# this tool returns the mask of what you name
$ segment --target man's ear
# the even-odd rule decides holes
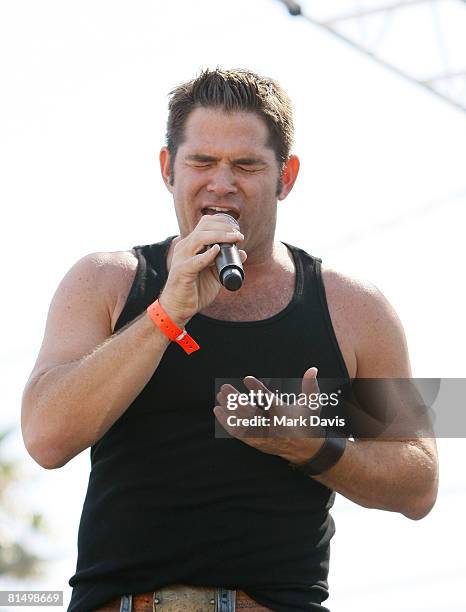
[[[170,193],[173,193],[173,183],[171,179],[171,171],[170,154],[167,147],[163,147],[160,151],[159,158],[162,177],[165,184]]]
[[[284,200],[290,192],[293,187],[299,172],[300,165],[299,158],[295,155],[291,155],[285,163],[282,170],[281,179],[281,189],[278,195],[278,200]]]

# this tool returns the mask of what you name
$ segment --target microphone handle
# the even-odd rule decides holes
[[[236,244],[228,243],[219,243],[220,249],[215,261],[220,281],[224,287],[231,291],[235,291],[241,288],[244,278],[244,272],[240,255]],[[225,213],[216,213],[226,218],[231,225],[239,230],[239,225],[235,218]]]
[[[220,251],[215,260],[220,282],[230,291],[235,291],[241,288],[244,278],[244,271],[242,265],[241,258],[236,244],[226,243],[220,243]]]

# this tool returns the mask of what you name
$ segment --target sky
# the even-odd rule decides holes
[[[13,503],[25,512],[43,511],[50,528],[46,539],[30,540],[47,559],[45,576],[26,582],[3,578],[0,588],[63,589],[66,604],[71,594],[67,582],[74,572],[78,522],[88,480],[89,454],[86,450],[60,470],[44,471],[25,453],[19,429],[21,394],[41,344],[49,303],[58,284],[72,264],[89,252],[127,250],[134,245],[156,242],[177,231],[172,202],[159,175],[157,156],[164,139],[168,91],[206,67],[248,67],[278,79],[294,102],[296,130],[294,151],[301,157],[300,177],[290,196],[279,204],[277,236],[322,258],[325,264],[374,283],[395,306],[406,332],[415,377],[465,377],[464,262],[466,123],[464,113],[382,68],[304,20],[291,18],[276,0],[171,2],[106,0],[56,1],[15,0],[0,4],[0,77],[4,92],[0,99],[0,196],[4,242],[1,363],[3,395],[0,428],[14,428],[2,454],[19,460],[23,474],[12,494]],[[333,512],[338,531],[332,543],[329,608],[334,612],[396,611],[458,612],[466,603],[461,587],[466,565],[458,540],[464,539],[463,518],[466,508],[463,439],[440,439],[441,476],[439,498],[433,512],[418,523],[392,513],[364,509],[338,496]],[[408,59],[416,40],[415,28],[397,51]],[[454,55],[466,59],[466,43]]]

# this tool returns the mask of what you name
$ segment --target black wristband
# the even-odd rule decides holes
[[[346,448],[347,440],[345,437],[330,437],[332,434],[331,430],[327,429],[324,443],[314,456],[310,459],[302,463],[297,464],[293,463],[289,464],[292,468],[306,475],[311,476],[319,475],[328,470],[336,464],[342,456]]]

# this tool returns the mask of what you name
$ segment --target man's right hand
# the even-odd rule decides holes
[[[160,303],[171,319],[181,327],[198,312],[212,303],[219,293],[221,286],[215,266],[215,259],[220,250],[219,243],[236,243],[243,240],[244,236],[227,221],[223,215],[204,215],[191,233],[184,238],[178,237],[174,239],[173,254],[167,281],[160,297]],[[243,263],[247,256],[244,250],[239,250],[240,255]]]

